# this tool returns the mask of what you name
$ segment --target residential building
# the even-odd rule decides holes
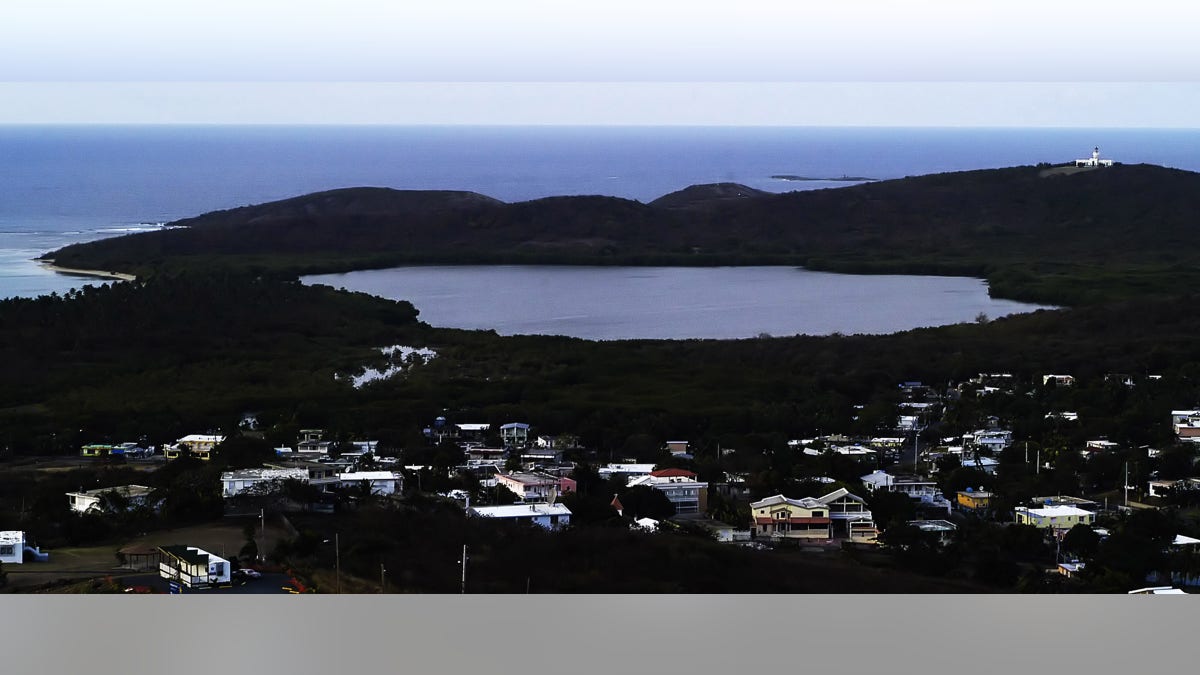
[[[576,482],[572,478],[554,476],[542,473],[520,472],[514,472],[507,474],[500,474],[496,476],[497,484],[505,487],[516,494],[524,501],[549,501],[551,497],[561,493],[574,492],[576,488]]]
[[[976,469],[990,475],[994,475],[998,468],[1000,461],[993,457],[978,455],[965,455],[960,458],[960,463],[962,467]]]
[[[966,436],[964,445],[994,453],[998,453],[1011,445],[1012,441],[1012,431],[1001,429],[990,429],[986,430],[978,430]]]
[[[196,547],[180,545],[158,546],[160,554],[159,570],[161,577],[191,588],[207,588],[211,586],[229,582],[231,573],[229,561]]]
[[[240,495],[259,495],[271,492],[279,487],[284,480],[296,480],[302,482],[308,482],[309,473],[305,468],[296,468],[253,468],[224,472],[221,476],[223,497],[228,498]]]
[[[0,531],[0,563],[13,564],[22,564],[23,562],[25,543],[24,531]]]
[[[1085,451],[1090,452],[1110,452],[1119,449],[1119,444],[1114,442],[1103,439],[1099,439],[1095,440],[1089,440],[1085,442]]]
[[[1043,376],[1043,385],[1053,385],[1059,387],[1073,386],[1075,382],[1075,378],[1070,375],[1051,374]]]
[[[470,508],[469,513],[476,516],[526,522],[551,530],[557,530],[570,525],[571,510],[561,503],[529,503],[522,504],[499,506],[476,506]]]
[[[1015,523],[1020,524],[1025,524],[1044,529],[1059,530],[1069,530],[1077,524],[1083,524],[1090,525],[1095,522],[1096,513],[1076,507],[1063,505],[1039,508],[1017,507],[1015,511]]]
[[[88,444],[81,447],[80,455],[84,457],[106,457],[112,454],[113,448],[114,446],[110,444]]]
[[[674,456],[687,455],[689,451],[689,441],[679,441],[667,441],[665,444],[668,451]]]
[[[990,509],[995,494],[981,489],[968,488],[964,491],[960,491],[956,493],[956,502],[958,506],[964,509],[974,511],[985,511]]]
[[[339,482],[342,487],[349,487],[361,485],[364,481],[369,483],[371,494],[390,495],[403,490],[403,476],[399,472],[385,471],[363,471],[361,472],[343,473],[339,474]]]
[[[561,449],[546,447],[530,447],[520,451],[520,459],[523,463],[531,465],[546,465],[557,464],[561,462],[563,453]]]
[[[174,459],[183,455],[185,451],[192,456],[205,461],[210,460],[212,453],[218,445],[225,440],[225,436],[209,434],[191,434],[178,439],[175,444],[166,446],[164,453],[168,459]]]
[[[1195,490],[1200,490],[1200,478],[1193,477],[1184,479],[1172,480],[1157,480],[1149,481],[1148,488],[1148,496],[1153,497],[1165,497],[1175,492]]]
[[[724,543],[732,543],[738,540],[738,532],[734,526],[720,521],[702,518],[688,521],[689,522],[711,533],[717,542]],[[748,539],[749,531],[741,530],[742,539]]]
[[[780,494],[751,503],[753,531],[755,536],[777,539],[819,539],[826,540],[832,538],[832,529],[828,506],[817,499],[806,497],[799,499],[791,499]]]
[[[120,486],[84,491],[66,493],[70,507],[74,512],[83,513],[102,510],[101,502],[103,494],[114,493],[125,500],[130,508],[144,505],[152,490],[150,487],[137,485]]]
[[[265,467],[271,469],[301,469],[305,471],[307,476],[307,483],[317,488],[323,492],[327,492],[331,489],[339,486],[340,482],[338,469],[326,462],[321,462],[308,459],[287,459],[282,461],[265,463]]]
[[[951,504],[938,489],[936,482],[914,476],[892,475],[882,470],[878,470],[860,478],[869,491],[884,490],[903,493],[921,505],[940,510],[944,509],[948,514],[951,508]]]
[[[476,446],[468,446],[465,450],[466,457],[470,461],[488,461],[503,465],[506,452],[504,448],[496,448]]]
[[[297,442],[297,453],[312,455],[328,455],[333,443],[329,441],[323,440],[324,430],[320,429],[303,429],[299,431],[300,435]]]
[[[1058,573],[1068,578],[1072,578],[1081,571],[1085,569],[1086,564],[1082,562],[1075,561],[1071,562],[1058,563],[1057,567]]]
[[[815,499],[828,508],[832,526],[832,534],[836,536],[844,535],[852,540],[873,541],[878,534],[871,511],[867,508],[865,500],[843,488],[839,489]]]
[[[1172,422],[1177,438],[1183,441],[1200,442],[1200,410],[1174,410],[1171,412],[1172,418]]]
[[[624,476],[627,480],[633,477],[643,476],[647,476],[654,471],[655,464],[633,464],[611,463],[598,468],[598,473],[601,478],[607,479],[614,475]]]
[[[1083,498],[1063,495],[1036,497],[1029,500],[1031,504],[1042,507],[1061,506],[1071,506],[1087,510],[1095,510],[1099,505],[1097,502]]]
[[[501,425],[500,429],[502,444],[507,447],[525,448],[529,442],[529,433],[530,425],[524,423],[514,422]]]
[[[635,478],[628,481],[628,488],[642,485],[656,489],[664,493],[668,499],[674,506],[677,515],[704,513],[707,509],[707,495],[708,483],[696,480],[697,474],[683,469],[665,469],[652,472],[648,475]]]
[[[538,436],[534,442],[535,447],[549,449],[556,449],[561,450],[579,447],[579,438],[573,435],[566,434],[555,436]]]
[[[915,527],[922,532],[934,534],[939,545],[944,546],[951,542],[958,526],[948,520],[933,519],[935,520],[918,520],[908,521],[908,525]]]
[[[491,425],[487,423],[465,423],[463,424],[455,424],[454,426],[457,431],[457,437],[465,441],[478,440],[483,440],[490,431]]]

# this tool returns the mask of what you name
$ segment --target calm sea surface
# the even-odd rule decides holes
[[[309,276],[302,280],[411,302],[418,308],[422,320],[435,326],[474,329],[493,329],[502,335],[523,334],[565,335],[596,340],[632,339],[745,338],[767,333],[773,335],[884,334],[921,327],[973,321],[981,312],[992,318],[1040,308],[1034,305],[989,298],[985,284],[977,279],[927,276],[841,275],[781,266],[700,268],[644,267],[484,266],[428,266]]]
[[[908,175],[1064,161],[1086,156],[1098,144],[1104,157],[1127,163],[1143,162],[1200,171],[1200,130],[1187,130],[622,127],[448,127],[0,126],[0,297],[30,296],[78,287],[83,279],[48,272],[31,259],[68,244],[156,228],[158,224],[211,211],[348,186],[471,190],[510,202],[556,195],[600,194],[647,201],[694,184],[731,181],[774,192],[847,186],[837,181],[786,181],[772,176],[899,178]]]

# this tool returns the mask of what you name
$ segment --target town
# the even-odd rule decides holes
[[[539,435],[536,422],[439,415],[417,431],[422,442],[403,448],[329,429],[288,429],[246,412],[236,428],[191,434],[164,442],[89,442],[75,457],[22,458],[49,476],[67,476],[85,485],[20,504],[18,521],[0,533],[1,578],[12,592],[77,586],[114,592],[477,592],[526,590],[565,591],[547,568],[528,570],[526,559],[503,562],[507,548],[527,547],[552,557],[561,537],[580,532],[625,532],[630,546],[650,547],[654,541],[690,541],[792,565],[807,559],[884,570],[898,578],[936,578],[961,582],[961,591],[1180,593],[1200,584],[1200,473],[1196,469],[1200,408],[1151,409],[1172,386],[1165,376],[1112,373],[1078,382],[1071,374],[997,372],[939,386],[908,380],[852,408],[852,427],[796,439],[758,433],[732,445],[696,443],[698,439],[630,437],[618,453],[586,447],[574,434]],[[526,570],[524,578],[499,580],[486,578],[512,566]],[[83,550],[99,551],[99,560],[72,567]],[[718,588],[687,586],[692,591],[740,590],[736,585]],[[445,553],[427,558],[416,547]]]

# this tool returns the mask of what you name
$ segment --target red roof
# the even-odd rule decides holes
[[[611,503],[612,507],[618,510],[623,510],[623,506],[618,497],[614,494],[614,498]]]
[[[650,476],[657,477],[682,477],[695,478],[697,474],[688,470],[676,468],[670,468],[651,472]]]

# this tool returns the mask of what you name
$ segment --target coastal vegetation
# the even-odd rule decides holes
[[[840,272],[949,274],[985,277],[996,297],[1073,306],[1150,293],[1169,293],[1196,280],[1198,255],[1190,243],[1200,200],[1200,174],[1149,165],[1121,165],[1066,175],[1045,174],[1040,167],[1019,167],[918,176],[831,189],[771,194],[732,184],[694,186],[647,203],[600,196],[556,197],[509,204],[471,192],[352,188],[184,218],[165,230],[72,245],[46,255],[62,266],[146,274],[163,269],[237,268],[285,276],[426,263],[497,264],[729,265],[790,264]]]
[[[880,460],[799,451],[787,441],[834,433],[873,435],[894,425],[900,382],[917,380],[948,388],[985,372],[1011,372],[1023,386],[987,396],[961,386],[954,407],[919,438],[927,444],[976,429],[989,417],[1002,417],[1027,445],[1001,452],[995,476],[948,462],[937,479],[945,491],[984,486],[1002,495],[1001,507],[1041,494],[1116,494],[1122,461],[1133,462],[1132,480],[1191,474],[1196,452],[1176,444],[1166,411],[1200,401],[1200,318],[1191,313],[1197,256],[1188,245],[1200,194],[1199,175],[1149,166],[1120,166],[1068,175],[1044,175],[1032,167],[928,176],[775,196],[732,185],[698,186],[647,204],[604,197],[562,197],[508,205],[473,193],[346,189],[199,216],[159,231],[71,246],[47,255],[59,265],[136,274],[136,280],[0,304],[0,519],[20,523],[44,545],[109,542],[135,531],[220,518],[220,497],[213,485],[222,467],[250,466],[305,428],[333,429],[334,439],[378,438],[381,453],[440,470],[415,473],[428,483],[393,509],[370,503],[329,516],[297,516],[299,535],[270,555],[319,574],[336,554],[318,544],[340,531],[348,574],[370,579],[382,563],[393,571],[393,590],[455,592],[458,546],[470,542],[480,592],[558,591],[719,592],[1062,590],[1035,570],[1048,551],[1028,530],[965,522],[957,544],[942,549],[905,526],[908,505],[874,496],[870,505],[885,533],[883,551],[812,560],[801,552],[728,549],[687,531],[654,538],[611,526],[612,486],[594,478],[594,465],[624,459],[664,464],[663,439],[687,438],[695,452],[687,467],[714,483],[732,472],[744,475],[752,496],[821,494],[816,475],[852,486]],[[300,274],[429,262],[601,264],[797,264],[834,271],[969,274],[987,277],[994,295],[1061,304],[1066,308],[889,335],[609,342],[433,328],[409,304],[297,282]],[[430,443],[420,431],[439,415],[470,422],[534,421],[539,434],[577,436],[579,494],[568,497],[579,526],[559,535],[484,525],[419,492],[473,486],[468,477],[447,477],[462,452]],[[155,445],[207,430],[232,435],[213,463],[179,459],[151,472],[90,461],[63,472],[28,469],[26,457],[72,457],[87,443],[133,440]],[[1173,528],[1195,532],[1195,521],[1175,513],[1129,520],[1103,546],[1077,534],[1069,544],[1097,560],[1090,588],[1118,590],[1163,561],[1136,553]],[[66,514],[65,489],[143,479],[164,496],[163,511],[114,519]],[[397,345],[433,351],[398,374],[356,387],[348,376],[390,364],[382,349]],[[1122,445],[1124,452],[1084,460],[1073,449],[1098,436]],[[734,502],[714,498],[713,509],[732,522],[749,518]],[[1042,374],[1071,372],[1075,387],[1038,386]],[[263,430],[254,437],[236,431],[243,413],[254,412]],[[1028,462],[1030,447],[1056,464],[1042,471]],[[1132,449],[1150,445],[1166,449],[1153,461]],[[1076,411],[1072,424],[1046,415],[1046,410]],[[1132,388],[1105,377],[1128,373]]]

